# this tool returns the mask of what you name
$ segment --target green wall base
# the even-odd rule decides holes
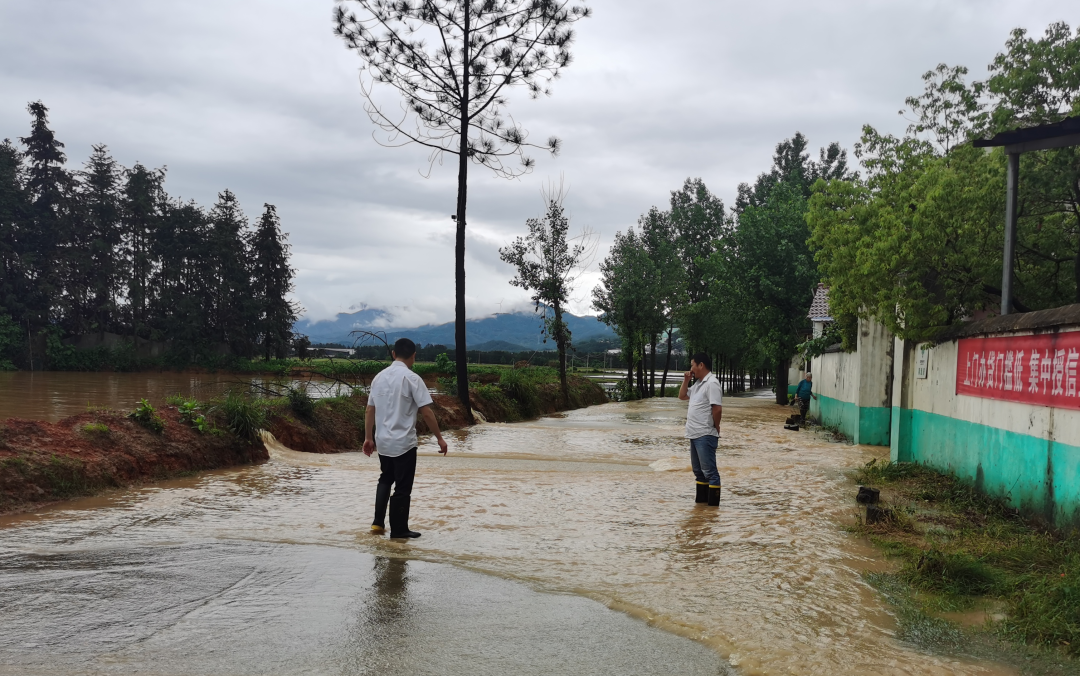
[[[894,461],[917,462],[972,482],[987,494],[1006,499],[1009,504],[1030,514],[1035,514],[1060,527],[1080,524],[1080,447],[922,411],[894,408],[891,456]]]
[[[818,394],[818,399],[811,403],[811,415],[816,416],[822,426],[837,428],[854,443],[883,446],[890,446],[892,410],[886,407],[860,407],[854,404]]]

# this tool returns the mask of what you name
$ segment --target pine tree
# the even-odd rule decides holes
[[[152,243],[161,220],[161,209],[167,198],[163,189],[165,169],[151,170],[137,162],[132,169],[125,171],[122,205],[123,229],[127,252],[126,275],[130,329],[135,336],[150,338],[148,309],[151,293],[149,285],[155,264]]]
[[[240,208],[237,198],[230,190],[218,194],[218,200],[211,212],[210,259],[214,275],[212,294],[213,302],[213,327],[216,340],[227,343],[237,355],[250,356],[254,353],[257,305],[252,297],[251,280],[249,266],[248,245],[246,240],[247,220]]]
[[[292,333],[292,327],[297,318],[297,307],[286,296],[293,291],[294,269],[289,266],[289,246],[285,241],[287,235],[281,232],[279,218],[274,205],[264,204],[265,210],[251,241],[253,263],[252,280],[254,295],[258,302],[259,333],[261,337],[264,357],[269,360],[273,355],[280,359],[286,356]]]
[[[29,216],[15,234],[20,244],[20,254],[29,282],[25,295],[26,314],[31,324],[42,327],[49,323],[60,304],[62,289],[63,249],[69,242],[69,199],[72,181],[64,166],[66,158],[62,150],[64,144],[58,141],[48,125],[48,109],[39,101],[28,104],[28,110],[33,118],[30,136],[19,138],[26,148],[23,155],[28,162],[26,177],[26,189],[30,203]]]
[[[151,311],[151,324],[163,335],[172,340],[174,350],[192,362],[205,348],[211,334],[210,309],[214,306],[212,293],[214,276],[211,268],[210,219],[204,210],[192,202],[184,203],[177,201],[165,204],[163,218],[155,234],[154,245],[154,257],[158,264],[151,285],[154,290]]]
[[[16,318],[21,318],[25,309],[23,301],[26,287],[19,251],[21,229],[29,217],[29,207],[24,189],[24,171],[21,154],[7,138],[0,145],[0,315],[6,314]]]
[[[120,183],[122,169],[109,154],[106,145],[94,145],[92,154],[78,175],[78,205],[73,214],[72,241],[66,261],[65,284],[69,307],[67,327],[71,333],[80,334],[92,331],[114,331],[119,320],[118,303],[123,277],[121,262],[123,235],[121,222]]]

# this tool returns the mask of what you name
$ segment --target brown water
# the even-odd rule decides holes
[[[681,434],[685,406],[671,399],[609,404],[523,424],[487,424],[449,435],[450,455],[438,458],[430,444],[422,445],[411,526],[425,534],[418,541],[391,541],[367,534],[378,462],[357,453],[312,456],[277,447],[263,466],[204,474],[198,478],[61,505],[35,514],[1,519],[0,574],[6,575],[0,596],[0,653],[23,673],[107,673],[359,673],[379,655],[368,643],[333,639],[332,618],[367,616],[388,602],[367,590],[380,588],[368,556],[448,565],[489,576],[460,579],[416,567],[414,606],[445,622],[412,625],[418,650],[426,627],[440,659],[413,667],[413,673],[510,673],[506,664],[489,661],[509,654],[531,656],[519,673],[722,673],[769,674],[1013,674],[998,665],[925,653],[896,639],[890,610],[862,580],[861,572],[886,567],[876,552],[841,527],[854,513],[853,491],[842,472],[884,450],[833,444],[808,432],[785,432],[779,424],[788,411],[761,399],[730,398],[726,403],[719,463],[725,487],[720,509],[693,504],[694,483]],[[517,607],[542,609],[517,615],[491,615],[499,602],[478,608],[470,600],[490,585]],[[569,654],[621,655],[625,668],[572,664],[552,643],[569,646]],[[224,620],[248,645],[246,663],[225,648],[219,635]],[[564,606],[554,602],[585,597],[643,621],[620,626],[602,606]],[[326,650],[292,658],[269,659],[298,641],[295,631]],[[71,660],[46,667],[42,652],[48,644],[68,646]],[[343,589],[353,613],[334,611],[330,589]],[[137,591],[117,592],[125,575],[137,580]],[[334,582],[351,566],[365,569],[361,576]],[[527,630],[534,618],[547,619],[549,629]],[[111,583],[100,590],[89,581],[106,574]],[[461,645],[485,643],[462,660]],[[567,621],[579,631],[550,633]],[[595,635],[591,649],[572,641]],[[637,634],[647,624],[666,632]]]
[[[88,407],[102,407],[119,410],[131,410],[144,397],[155,405],[162,403],[166,397],[177,394],[205,399],[219,395],[230,389],[249,389],[254,385],[288,382],[294,384],[299,381],[225,374],[196,374],[171,372],[153,373],[89,373],[67,372],[0,372],[0,420],[14,417],[53,421],[87,411]],[[311,382],[310,393],[315,397],[336,393],[338,389],[334,383],[316,380]]]

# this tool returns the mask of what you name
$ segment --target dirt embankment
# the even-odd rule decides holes
[[[158,435],[116,411],[87,412],[55,422],[9,419],[0,424],[0,512],[13,511],[40,503],[92,494],[105,489],[164,479],[194,471],[255,463],[268,459],[268,452],[261,442],[248,442],[226,432],[202,433],[181,421],[176,407],[163,407],[156,411],[164,422],[164,430]]]
[[[156,433],[117,411],[86,412],[54,423],[16,419],[0,422],[0,514],[48,502],[93,494],[103,490],[169,478],[189,472],[267,461],[269,454],[261,441],[248,442],[225,430],[220,421],[209,423],[209,431],[201,432],[183,419],[175,405],[156,410],[165,424],[162,433]],[[361,449],[363,442],[367,396],[357,395],[312,401],[298,411],[285,399],[253,404],[265,408],[264,425],[283,445],[300,452],[334,453]],[[470,391],[474,409],[490,422],[511,422],[565,409],[556,383],[545,383],[517,389],[479,380]],[[441,430],[465,428],[468,422],[457,397],[435,394],[433,408]],[[608,401],[601,387],[583,378],[571,377],[570,408],[578,408]],[[417,431],[427,433],[427,425],[420,419]]]
[[[286,406],[272,408],[269,413],[268,430],[284,445],[294,450],[315,453],[334,453],[361,449],[364,438],[364,415],[367,403],[366,394],[319,401],[306,416]],[[557,383],[540,384],[526,395],[508,394],[492,383],[481,380],[481,385],[469,391],[473,408],[488,422],[511,422],[565,410]],[[463,408],[457,396],[434,394],[432,407],[441,430],[459,429],[469,426]],[[604,403],[608,400],[600,386],[584,378],[570,377],[571,409]],[[422,435],[430,432],[421,417],[417,429]]]

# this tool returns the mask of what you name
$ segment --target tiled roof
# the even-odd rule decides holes
[[[812,320],[823,321],[821,320],[831,321],[832,317],[828,301],[828,288],[821,283],[819,283],[816,290],[807,316]]]

